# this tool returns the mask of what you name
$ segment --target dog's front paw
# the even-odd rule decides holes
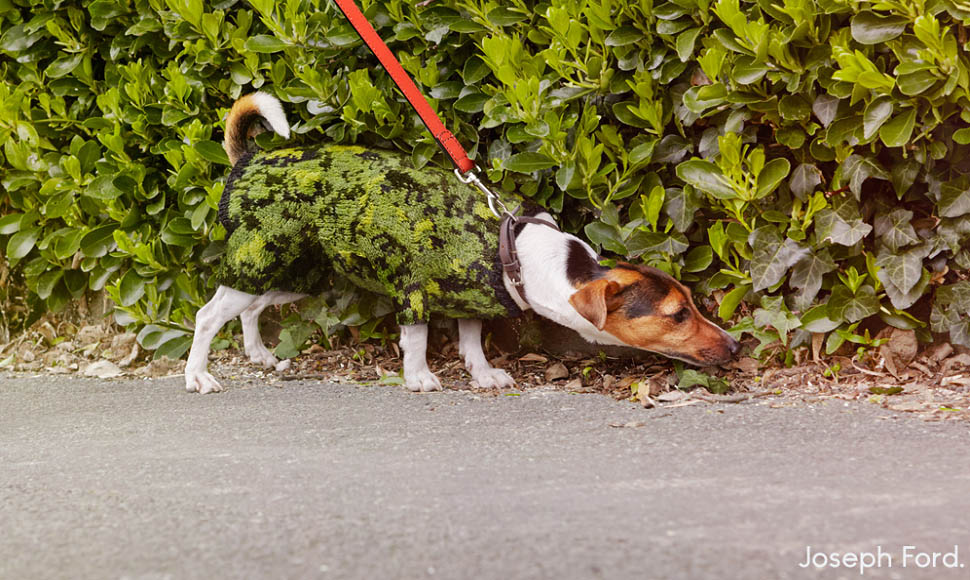
[[[507,372],[502,369],[489,367],[485,369],[477,371],[472,374],[473,381],[481,388],[497,388],[501,389],[515,386],[515,381]]]
[[[198,373],[196,372],[186,372],[186,390],[189,392],[197,392],[201,394],[206,394],[214,392],[222,392],[222,387],[213,376],[207,372]]]
[[[441,384],[438,378],[429,370],[423,370],[405,376],[405,383],[407,388],[413,392],[428,392],[442,390]]]

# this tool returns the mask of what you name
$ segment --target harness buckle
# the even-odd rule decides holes
[[[476,166],[463,175],[457,169],[453,170],[457,178],[464,184],[472,184],[485,194],[487,198],[489,208],[496,217],[501,218],[503,213],[511,216],[512,215],[505,204],[480,180],[476,172],[479,168]],[[502,209],[501,214],[496,207],[496,203]]]

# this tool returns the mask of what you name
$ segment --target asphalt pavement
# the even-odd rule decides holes
[[[279,383],[283,388],[227,379],[227,392],[204,396],[184,393],[180,379],[118,380],[19,376],[0,378],[0,579],[145,579],[298,578],[423,579],[581,579],[970,578],[970,455],[966,423],[929,423],[862,404],[797,403],[775,408],[770,398],[738,405],[705,405],[653,410],[599,396],[537,390],[488,396],[464,391],[414,395],[398,387],[329,384],[313,381]]]

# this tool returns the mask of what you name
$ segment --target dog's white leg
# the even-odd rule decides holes
[[[296,301],[307,295],[301,294],[277,291],[272,291],[258,297],[253,303],[240,314],[242,326],[244,347],[247,355],[252,361],[266,367],[275,367],[279,361],[263,343],[259,330],[258,319],[263,310],[269,306],[284,304]]]
[[[185,370],[186,390],[203,394],[221,391],[221,385],[206,371],[209,350],[212,340],[225,323],[239,315],[256,300],[256,296],[224,286],[220,286],[211,300],[197,313],[194,336]]]
[[[441,390],[441,384],[437,377],[431,372],[427,364],[426,355],[428,332],[428,324],[416,324],[412,325],[400,325],[400,344],[403,354],[403,371],[406,387],[413,392],[424,391],[422,392]]]
[[[467,319],[458,320],[459,335],[459,353],[464,359],[466,368],[481,388],[505,388],[514,386],[514,380],[506,371],[492,367],[489,363],[483,351],[481,338],[482,324],[481,320]]]

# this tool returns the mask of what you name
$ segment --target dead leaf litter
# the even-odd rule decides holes
[[[516,389],[507,392],[479,387],[465,371],[454,341],[447,341],[429,352],[429,366],[448,387],[493,396],[532,390],[554,390],[573,393],[598,393],[642,404],[645,408],[672,409],[692,405],[757,404],[780,407],[836,401],[862,401],[895,411],[915,414],[929,421],[970,420],[970,350],[943,343],[920,347],[907,332],[893,332],[883,345],[862,362],[843,356],[833,356],[821,361],[808,360],[792,367],[767,366],[752,358],[742,358],[727,369],[705,368],[703,372],[723,379],[730,389],[717,395],[701,387],[680,391],[674,365],[667,359],[649,354],[635,360],[577,354],[570,355],[493,353],[492,364],[508,371],[516,381]],[[0,348],[0,370],[29,373],[76,374],[104,379],[131,376],[157,378],[178,376],[184,372],[184,361],[165,358],[151,360],[149,352],[139,349],[135,335],[121,332],[107,324],[80,327],[71,339],[64,339],[46,322]],[[400,349],[394,343],[384,346],[373,344],[338,345],[329,350],[315,344],[295,358],[268,370],[252,363],[237,349],[217,350],[210,355],[210,371],[235,388],[256,388],[267,383],[281,389],[287,381],[310,380],[379,385],[398,388],[402,385]]]

